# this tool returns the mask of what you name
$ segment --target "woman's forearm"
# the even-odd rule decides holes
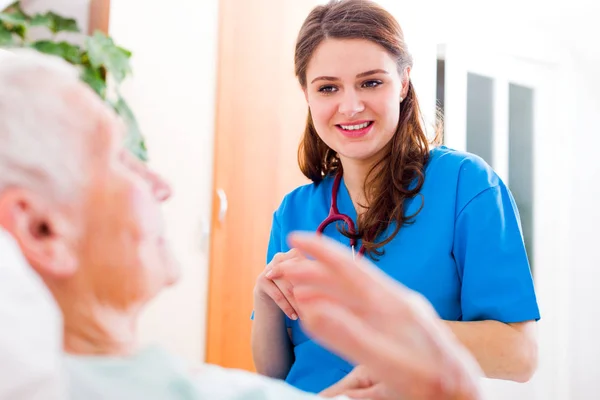
[[[255,308],[253,325],[252,330],[252,350],[254,363],[258,373],[274,378],[283,379],[287,376],[293,362],[293,352],[292,345],[288,336],[285,324],[285,315],[273,302],[273,306],[265,305],[260,302],[255,302]]]
[[[490,378],[510,380],[520,382],[526,382],[531,378],[537,367],[537,354],[536,327],[534,321],[514,324],[506,324],[501,322],[488,320],[488,321],[459,322],[453,321],[445,321],[459,340],[475,357],[486,376]]]

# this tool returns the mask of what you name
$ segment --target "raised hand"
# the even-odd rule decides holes
[[[303,326],[316,340],[346,358],[368,369],[377,382],[382,382],[401,399],[479,399],[478,379],[481,375],[478,365],[438,317],[432,307],[423,297],[391,279],[364,258],[354,260],[350,251],[336,242],[318,235],[294,234],[289,237],[290,245],[311,258],[292,257],[274,265],[270,276],[274,279],[284,279],[292,284],[296,306],[301,312]]]

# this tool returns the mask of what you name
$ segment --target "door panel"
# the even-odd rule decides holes
[[[566,328],[566,315],[563,305],[567,297],[566,277],[567,255],[564,244],[568,239],[568,214],[557,212],[568,208],[568,198],[560,189],[560,183],[569,181],[568,171],[560,161],[562,157],[561,102],[556,89],[559,76],[555,65],[495,52],[493,48],[477,49],[452,43],[443,47],[441,53],[445,61],[444,91],[445,143],[451,147],[476,153],[486,160],[511,189],[520,212],[523,234],[531,264],[542,318],[539,324],[539,366],[537,374],[531,382],[521,385],[489,380],[485,384],[487,398],[564,399],[565,378],[568,374],[567,367],[555,361],[565,358]]]
[[[306,181],[298,169],[296,156],[307,113],[305,101],[294,75],[293,61],[295,40],[301,24],[315,2],[270,0],[254,1],[223,0],[220,5],[219,52],[215,148],[214,191],[210,253],[209,288],[206,361],[227,367],[254,370],[250,348],[252,296],[255,279],[264,268],[272,215],[285,193]]]

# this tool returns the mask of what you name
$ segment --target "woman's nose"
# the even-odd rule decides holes
[[[343,115],[350,117],[353,117],[363,111],[365,108],[364,104],[357,93],[353,90],[349,90],[344,93],[338,108],[338,112]]]

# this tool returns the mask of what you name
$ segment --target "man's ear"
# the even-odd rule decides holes
[[[5,190],[0,196],[0,225],[12,235],[17,242],[23,254],[29,263],[42,277],[55,278],[62,278],[72,275],[77,267],[77,261],[74,237],[75,227],[60,208],[48,199],[23,189],[16,188]]]

